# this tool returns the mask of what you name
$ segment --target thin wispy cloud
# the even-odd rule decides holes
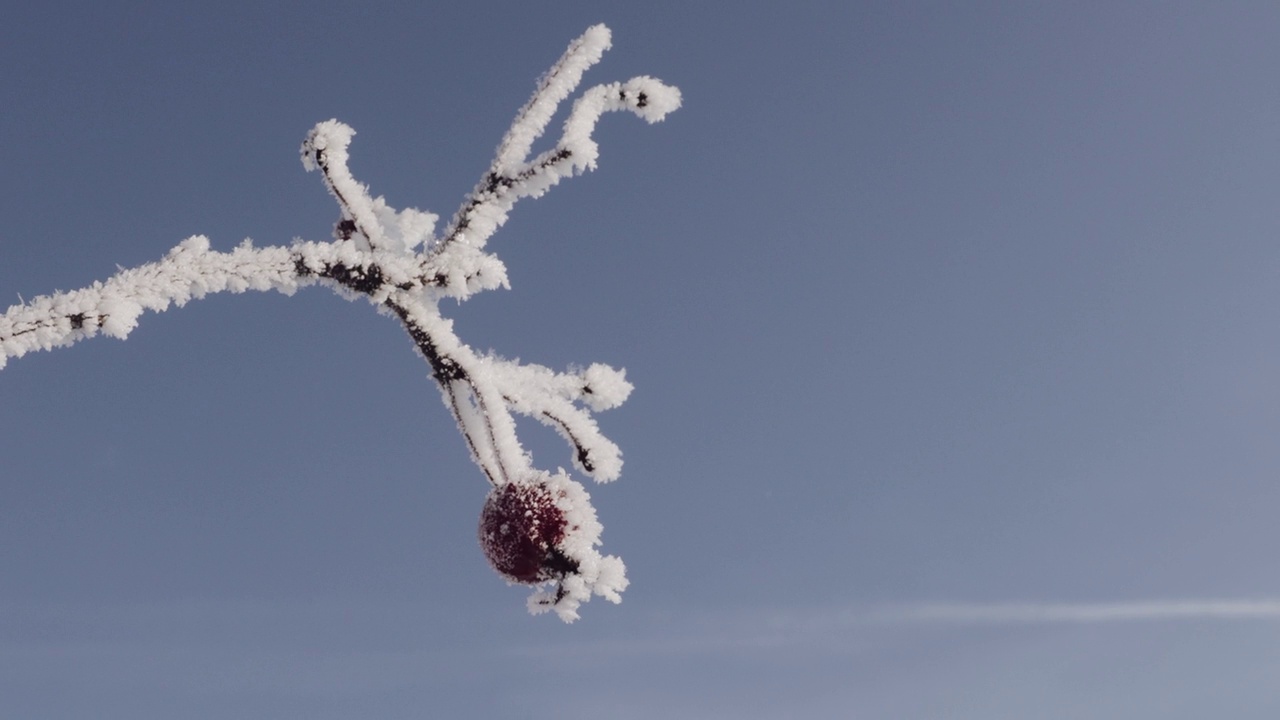
[[[1280,599],[1193,599],[1116,602],[1087,602],[909,603],[853,606],[842,608],[767,610],[666,615],[657,627],[624,634],[534,648],[511,648],[508,652],[538,654],[550,652],[565,656],[630,655],[662,654],[675,655],[779,649],[784,647],[841,648],[864,632],[996,626],[1080,625],[1110,623],[1280,622]]]
[[[1139,621],[1179,621],[1280,620],[1280,600],[1178,600],[1094,603],[934,603],[897,605],[853,612],[845,616],[845,621],[860,624],[1027,624],[1132,622]]]

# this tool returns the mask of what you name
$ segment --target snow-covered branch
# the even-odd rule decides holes
[[[617,603],[627,582],[621,560],[598,553],[601,529],[585,489],[563,471],[536,470],[517,436],[513,413],[524,414],[556,430],[569,443],[572,466],[600,483],[618,478],[622,467],[621,450],[602,434],[592,414],[621,404],[632,390],[623,372],[601,364],[561,372],[476,351],[460,339],[438,305],[443,298],[464,299],[479,291],[509,286],[504,264],[482,249],[520,198],[540,196],[562,179],[595,168],[600,151],[591,136],[603,113],[626,110],[653,124],[680,106],[680,91],[648,76],[592,87],[575,99],[555,146],[529,160],[528,155],[559,107],[610,45],[610,30],[597,24],[576,40],[544,76],[500,143],[489,169],[461,204],[443,235],[433,234],[439,216],[412,208],[396,210],[351,175],[347,153],[355,130],[333,119],[319,124],[307,135],[300,152],[305,169],[318,170],[341,210],[332,241],[258,248],[246,241],[228,253],[211,250],[208,238],[194,235],[156,262],[125,270],[83,289],[37,297],[0,314],[0,365],[36,350],[49,350],[102,334],[125,339],[145,311],[159,312],[212,293],[275,290],[289,295],[305,285],[325,285],[350,299],[363,298],[401,323],[430,370],[473,458],[493,487],[481,518],[481,545],[493,566],[510,581],[542,587],[530,599],[531,611],[555,610],[566,622],[577,617],[577,607],[595,594]]]

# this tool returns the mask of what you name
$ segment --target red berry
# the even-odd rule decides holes
[[[481,547],[492,567],[508,579],[519,583],[534,584],[559,578],[577,569],[577,563],[566,557],[558,547],[567,532],[567,520],[550,489],[538,482],[512,482],[490,492],[481,513],[479,535]]]

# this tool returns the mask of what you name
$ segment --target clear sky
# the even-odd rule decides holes
[[[509,587],[485,565],[475,535],[486,486],[399,325],[328,291],[217,296],[144,319],[127,342],[104,338],[11,361],[0,374],[0,716],[7,719],[670,718],[1275,718],[1280,712],[1280,483],[1280,92],[1280,6],[1267,3],[631,3],[61,2],[9,6],[0,37],[0,307],[157,259],[189,234],[207,234],[217,249],[327,238],[338,209],[296,154],[313,123],[335,117],[355,127],[352,171],[391,202],[450,215],[487,166],[494,147],[538,77],[589,24],[608,23],[615,43],[587,84],[651,74],[682,88],[685,106],[659,126],[612,114],[600,126],[601,168],[520,205],[489,246],[506,261],[513,286],[447,309],[473,345],[555,367],[601,361],[626,368],[637,389],[626,404],[599,417],[628,463],[616,484],[589,487],[604,525],[604,550],[624,557],[632,583],[618,607],[595,599],[575,625],[525,614],[523,589]],[[560,439],[528,426],[523,438],[541,466],[569,465]]]

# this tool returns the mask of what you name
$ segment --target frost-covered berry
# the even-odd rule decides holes
[[[560,579],[577,569],[577,563],[565,555],[558,547],[568,530],[565,512],[558,504],[556,495],[544,483],[535,482],[512,482],[490,492],[481,513],[479,532],[480,543],[487,560],[496,571],[513,582],[533,584]]]

